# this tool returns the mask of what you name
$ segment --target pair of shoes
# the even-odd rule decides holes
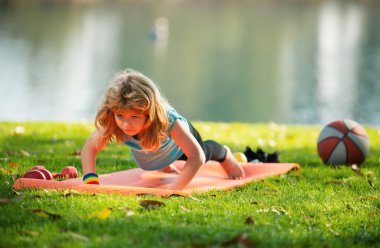
[[[257,149],[255,153],[251,148],[252,147],[247,146],[245,151],[243,152],[247,158],[248,161],[252,161],[255,160],[260,162],[269,163],[278,163],[280,162],[279,158],[279,154],[276,150],[274,153],[269,154],[265,152],[259,147]]]

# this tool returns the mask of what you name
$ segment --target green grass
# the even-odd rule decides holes
[[[217,140],[231,147],[232,151],[243,151],[247,144],[256,149],[259,145],[266,151],[279,150],[281,162],[298,162],[302,168],[283,176],[264,179],[226,192],[214,191],[189,197],[179,197],[161,198],[154,196],[88,195],[70,192],[28,190],[17,192],[11,189],[14,181],[34,165],[44,165],[49,171],[58,172],[65,166],[76,166],[81,173],[80,157],[76,155],[93,128],[90,124],[39,123],[0,123],[0,247],[219,247],[227,244],[233,247],[380,247],[380,161],[380,129],[366,127],[371,143],[371,152],[359,174],[347,166],[332,167],[324,165],[317,155],[316,142],[321,126],[288,126],[271,124],[207,123],[195,123],[204,138]],[[127,147],[114,144],[98,155],[98,173],[106,173],[136,167]],[[140,206],[141,200],[155,200],[165,203],[160,208],[148,210]],[[88,216],[107,208],[112,208],[112,214],[106,219],[92,218]],[[59,217],[32,213],[40,209]],[[25,128],[20,132],[15,132],[17,126]],[[241,237],[233,242],[233,237]]]

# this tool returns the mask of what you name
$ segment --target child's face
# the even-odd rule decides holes
[[[143,114],[141,111],[133,109],[126,109],[114,113],[115,118],[117,125],[123,132],[129,136],[133,136],[139,134],[145,125],[145,124],[147,120],[147,115]]]

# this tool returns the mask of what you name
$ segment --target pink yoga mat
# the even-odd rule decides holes
[[[176,178],[176,174],[167,173],[156,171],[145,171],[139,168],[110,173],[99,176],[100,185],[87,185],[82,183],[82,178],[70,179],[62,181],[21,178],[15,181],[13,188],[17,190],[28,188],[43,189],[54,189],[59,190],[72,189],[80,192],[130,195],[151,194],[162,196],[166,196],[175,194],[184,196],[196,193],[203,193],[212,190],[225,190],[237,187],[259,179],[288,173],[291,169],[300,169],[299,165],[295,163],[248,163],[242,164],[246,177],[240,180],[235,180],[229,179],[226,173],[218,162],[210,161],[201,167],[195,177],[185,189],[181,191],[165,189]],[[176,168],[182,168],[185,162],[183,161],[175,161]]]

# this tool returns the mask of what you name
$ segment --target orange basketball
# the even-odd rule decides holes
[[[317,147],[319,155],[325,164],[335,165],[344,164],[362,164],[365,160],[369,153],[370,146],[368,137],[363,127],[355,121],[346,119],[342,120],[338,120],[330,123],[321,130],[318,140],[318,145]]]

